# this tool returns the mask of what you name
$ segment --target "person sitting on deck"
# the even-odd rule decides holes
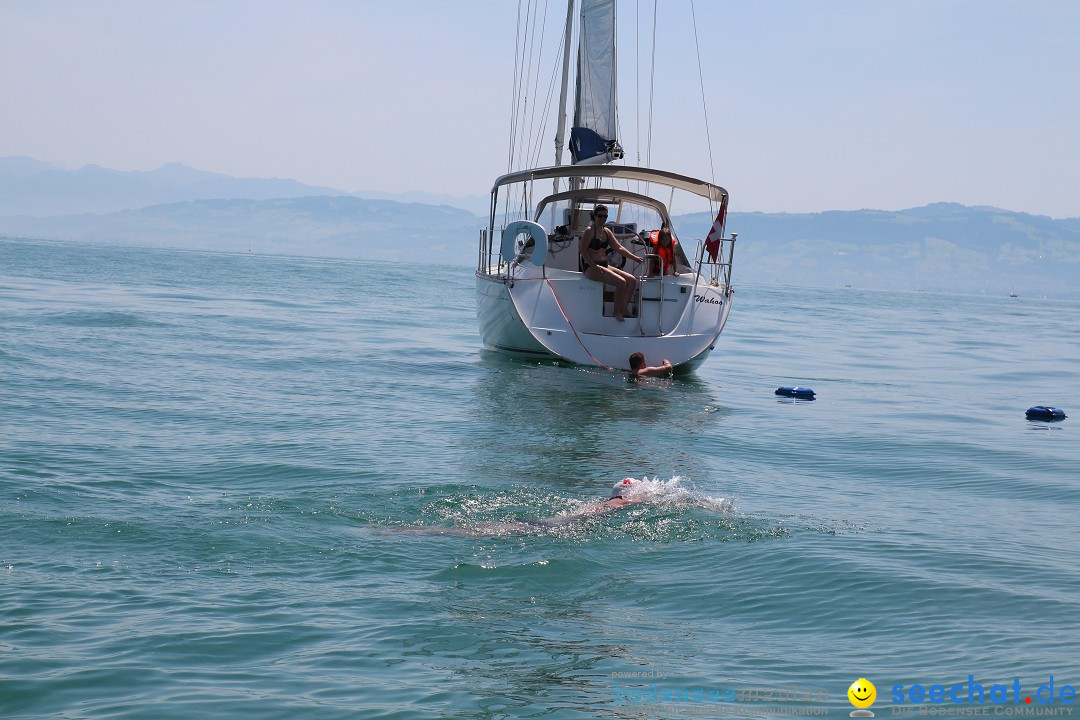
[[[616,320],[623,321],[627,313],[628,304],[636,286],[636,278],[631,273],[610,266],[607,256],[608,249],[640,264],[643,260],[621,245],[610,228],[605,227],[608,215],[608,208],[598,203],[591,214],[593,223],[582,233],[579,244],[579,252],[584,262],[583,271],[588,279],[614,286],[614,316]]]
[[[667,275],[678,276],[675,249],[676,243],[669,228],[665,226],[658,231],[655,238],[649,240],[652,248],[658,257],[652,261],[649,274],[653,276],[660,275]]]

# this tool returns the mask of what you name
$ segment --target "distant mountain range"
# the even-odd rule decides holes
[[[0,158],[0,215],[50,216],[83,213],[107,213],[159,204],[202,199],[239,198],[259,200],[288,197],[348,195],[342,191],[325,187],[312,187],[294,180],[241,178],[199,170],[177,163],[167,164],[156,170],[123,172],[93,165],[70,171],[25,157]]]
[[[402,202],[446,205],[466,210],[477,215],[481,215],[486,219],[490,211],[490,196],[469,195],[465,196],[454,196],[443,194],[436,194],[419,191],[415,191],[403,193],[387,193],[378,191],[362,190],[352,194],[367,199],[384,199]]]
[[[481,196],[458,197],[420,192],[388,193],[377,191],[350,192],[334,188],[308,185],[291,179],[240,178],[196,169],[179,163],[170,163],[152,171],[118,171],[92,164],[72,171],[27,157],[0,157],[0,216],[9,215],[49,216],[86,213],[102,214],[145,207],[150,205],[214,199],[239,199],[258,200],[318,196],[353,196],[369,199],[383,199],[439,205],[446,204],[486,215],[489,199]]]
[[[739,233],[735,253],[735,267],[739,277],[770,283],[952,292],[1006,294],[1013,289],[1026,296],[1080,297],[1080,218],[1058,219],[986,207],[969,207],[952,203],[939,203],[900,211],[834,211],[810,214],[732,213],[727,222],[728,231]],[[705,213],[681,216],[675,223],[684,237],[704,237],[713,219]]]
[[[0,235],[229,251],[307,255],[473,265],[478,236],[487,219],[473,212],[479,198],[455,198],[415,193],[374,199],[284,179],[235,178],[172,164],[151,172],[120,172],[92,166],[69,172],[28,158],[0,158]],[[902,211],[832,211],[809,214],[731,213],[727,230],[739,233],[735,254],[736,282],[1000,294],[1016,289],[1021,296],[1080,297],[1080,218],[1056,219],[992,208],[940,203]],[[675,228],[688,250],[707,233],[713,218],[706,212],[674,217]],[[402,202],[415,196],[443,202]]]
[[[261,253],[464,264],[473,257],[483,220],[463,209],[440,205],[364,199],[347,196],[316,196],[265,200],[202,200],[156,205],[101,215],[85,214],[44,217],[14,216],[0,217],[0,235],[37,238],[237,252],[251,251]]]

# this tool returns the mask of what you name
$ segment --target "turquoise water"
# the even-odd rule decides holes
[[[1020,683],[1028,697],[1042,684],[1080,686],[1080,303],[787,287],[738,287],[732,318],[712,357],[692,376],[633,384],[598,369],[512,361],[480,349],[470,268],[431,266],[414,275],[401,265],[0,240],[0,716],[7,718],[551,718],[680,717],[701,711],[748,717],[785,707],[848,715],[847,687],[862,676],[877,684],[877,716],[896,714],[891,686]],[[518,522],[576,513],[625,475],[650,478],[650,501],[605,517],[548,525]],[[1075,416],[1058,424],[1027,422],[1025,408],[1055,404]],[[813,386],[814,403],[777,398],[777,385]],[[675,706],[651,700],[650,689],[686,696]],[[793,687],[804,696],[773,702],[765,693]]]

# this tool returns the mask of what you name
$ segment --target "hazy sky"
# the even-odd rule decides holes
[[[24,155],[74,168],[90,162],[123,170],[149,170],[171,161],[238,176],[283,177],[344,189],[485,194],[507,165],[518,5],[517,1],[215,0],[0,0],[0,156]],[[1061,0],[695,1],[716,179],[732,193],[732,210],[797,211],[868,208],[899,209],[939,201],[981,204],[1060,217],[1080,217],[1080,2]],[[651,164],[705,178],[711,176],[688,0],[660,0]],[[620,4],[620,125],[629,160],[646,157],[652,2],[629,0]],[[548,19],[541,60],[531,68],[542,91],[528,103],[542,107],[551,75],[566,3],[538,0],[537,15]],[[541,165],[553,162],[554,121],[549,119],[539,153]]]

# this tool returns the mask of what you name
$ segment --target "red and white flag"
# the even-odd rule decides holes
[[[716,261],[718,256],[725,223],[728,203],[728,197],[726,194],[723,199],[717,216],[706,238],[704,246],[709,255],[712,262]]]

